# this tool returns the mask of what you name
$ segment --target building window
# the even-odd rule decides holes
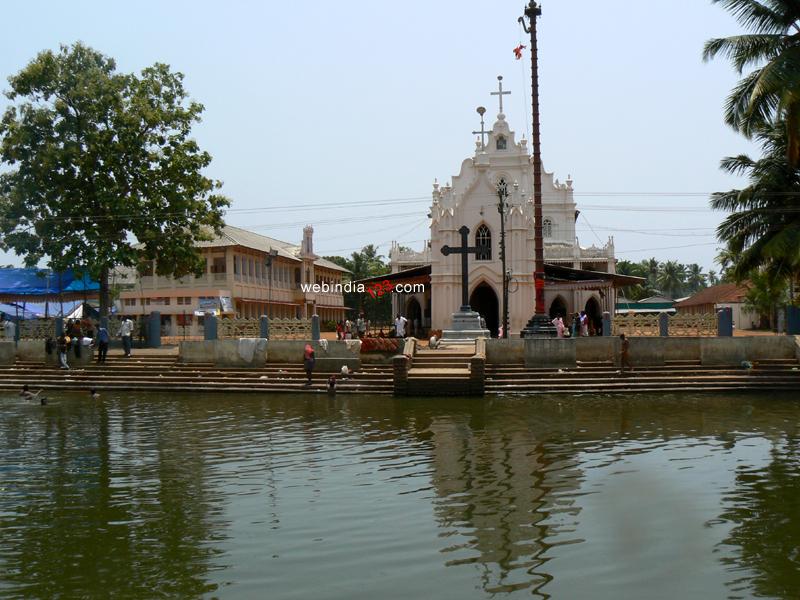
[[[496,141],[496,149],[499,150],[506,150],[507,148],[507,142],[505,137],[501,136],[499,136]]]
[[[476,254],[476,260],[491,260],[491,233],[487,226],[483,224],[476,230],[476,246],[479,250]]]
[[[226,262],[225,257],[214,257],[213,262],[211,268],[211,273],[226,273]]]
[[[548,218],[543,220],[542,227],[542,235],[544,238],[548,238],[552,237],[553,225],[552,220]]]

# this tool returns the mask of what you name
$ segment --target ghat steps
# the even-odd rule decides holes
[[[104,365],[90,364],[65,371],[56,366],[33,362],[17,361],[14,366],[0,367],[0,389],[18,389],[27,383],[32,389],[103,390],[130,390],[208,392],[230,391],[243,392],[313,392],[326,391],[329,373],[315,372],[312,377],[312,387],[306,387],[306,376],[302,365],[282,364],[267,364],[261,369],[223,369],[210,364],[197,363],[187,364],[177,362],[175,355],[153,355],[137,357],[109,357]],[[347,379],[337,379],[337,393],[361,393],[392,394],[392,372],[390,366],[374,366],[368,365]]]
[[[538,394],[563,393],[614,393],[679,391],[754,390],[800,390],[800,366],[796,360],[775,359],[754,362],[751,369],[740,366],[720,366],[702,365],[697,361],[672,361],[662,366],[639,367],[630,372],[623,373],[610,362],[579,363],[575,369],[536,369],[526,368],[521,365],[486,365],[486,393],[515,393]]]

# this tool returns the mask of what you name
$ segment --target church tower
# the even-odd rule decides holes
[[[509,328],[512,336],[517,336],[527,323],[535,303],[534,273],[535,266],[533,187],[533,165],[527,141],[524,137],[518,142],[503,113],[503,97],[511,93],[503,88],[502,77],[498,77],[498,91],[491,94],[498,97],[499,110],[491,129],[485,131],[483,120],[484,109],[480,106],[481,124],[473,155],[462,162],[460,172],[444,185],[434,181],[430,211],[430,245],[421,253],[391,253],[393,271],[403,270],[403,265],[431,263],[430,328],[449,329],[452,315],[461,305],[461,260],[458,254],[442,255],[442,246],[457,247],[461,245],[459,230],[463,225],[469,228],[469,247],[479,247],[478,255],[470,254],[468,264],[469,304],[486,319],[487,328],[496,336],[501,322],[503,277],[500,256],[500,217],[497,184],[504,180],[509,195],[506,201],[505,223],[506,237],[506,268],[509,275]],[[542,169],[543,238],[545,262],[570,268],[613,273],[615,265],[613,239],[602,247],[580,248],[576,235],[577,212],[571,176],[563,183]],[[565,315],[582,310],[592,296],[605,309],[603,297],[575,285],[549,282],[545,290],[545,310]]]

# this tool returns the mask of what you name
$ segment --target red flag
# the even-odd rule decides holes
[[[526,46],[524,45],[520,45],[515,48],[514,49],[513,51],[517,60],[521,59],[522,57],[522,50],[526,48]]]

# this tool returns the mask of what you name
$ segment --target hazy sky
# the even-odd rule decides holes
[[[385,254],[392,238],[418,249],[428,236],[426,214],[433,180],[448,181],[474,149],[475,106],[485,105],[493,122],[497,101],[489,96],[500,73],[512,94],[505,104],[508,121],[519,137],[529,126],[529,63],[515,60],[511,49],[528,38],[517,23],[525,4],[523,0],[280,2],[37,2],[33,0],[6,5],[0,48],[0,86],[7,91],[6,78],[26,65],[38,51],[80,40],[117,59],[120,70],[138,70],[158,61],[184,73],[189,94],[206,106],[203,122],[195,130],[199,143],[215,157],[208,174],[224,181],[224,192],[233,200],[227,222],[281,239],[299,242],[303,223],[314,223],[317,254],[347,254],[367,243],[377,243]],[[615,237],[618,259],[677,259],[711,268],[716,251],[714,229],[722,216],[707,209],[709,193],[741,184],[717,169],[721,157],[754,149],[722,122],[722,105],[737,77],[726,62],[702,63],[701,52],[705,39],[740,32],[734,20],[708,0],[555,0],[544,3],[539,29],[543,161],[561,180],[572,174],[579,209],[578,234],[583,246]],[[303,205],[369,202],[357,207],[299,208]]]

